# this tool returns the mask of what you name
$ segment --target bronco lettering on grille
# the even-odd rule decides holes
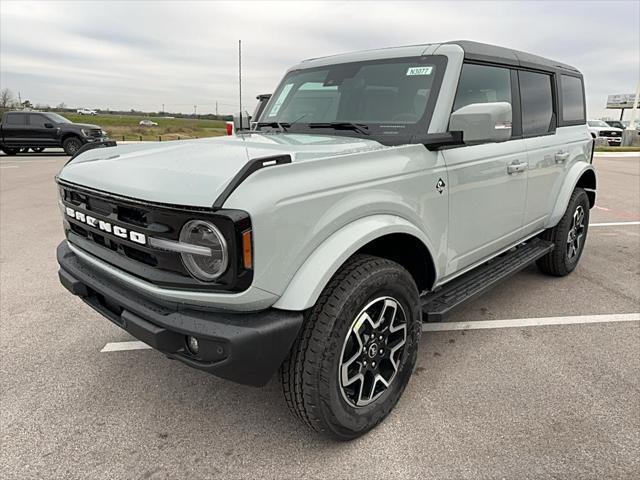
[[[144,245],[147,243],[146,235],[106,222],[69,207],[65,207],[65,211],[68,216],[91,227],[99,229],[101,231],[109,233],[121,238],[128,239],[136,243]]]

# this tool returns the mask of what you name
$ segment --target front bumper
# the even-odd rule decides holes
[[[152,347],[190,366],[239,383],[257,386],[265,385],[283,362],[302,324],[302,313],[271,309],[253,313],[232,313],[198,309],[176,303],[160,302],[125,288],[117,281],[84,262],[63,241],[57,248],[57,258],[60,266],[59,277],[63,286],[109,320]],[[186,336],[193,336],[198,339],[199,350],[197,355],[190,353],[186,346]]]
[[[610,146],[614,146],[621,145],[622,141],[622,138],[620,137],[604,137],[609,144]]]
[[[103,142],[110,141],[110,138],[106,137],[99,137],[85,136],[83,137],[86,143],[90,143]]]

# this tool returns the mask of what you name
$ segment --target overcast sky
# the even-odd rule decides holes
[[[213,112],[217,100],[221,114],[238,108],[237,40],[243,39],[243,103],[251,112],[257,94],[271,92],[286,69],[302,59],[364,49],[465,39],[497,44],[545,56],[576,66],[585,76],[589,116],[618,116],[616,111],[604,110],[607,94],[634,93],[640,74],[640,3],[636,1],[434,2],[240,2],[133,1],[37,2],[0,0],[0,86],[18,92],[33,103],[95,108],[159,110],[164,102],[166,111],[192,112],[195,103],[199,112]]]

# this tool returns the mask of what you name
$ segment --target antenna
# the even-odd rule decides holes
[[[239,40],[238,43],[238,47],[239,75],[239,103],[240,111],[239,124],[239,128],[241,131],[243,127],[242,116],[242,79],[241,81],[242,76],[241,53],[241,40]]]

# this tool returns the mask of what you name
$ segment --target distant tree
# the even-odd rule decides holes
[[[56,107],[56,109],[61,110],[67,109],[66,108],[66,104],[63,102],[59,103]]]
[[[27,109],[32,109],[33,107],[32,103],[28,100],[26,100],[22,102],[22,108]]]
[[[14,101],[14,99],[13,92],[7,88],[5,88],[0,91],[0,108],[8,108],[12,106]]]

